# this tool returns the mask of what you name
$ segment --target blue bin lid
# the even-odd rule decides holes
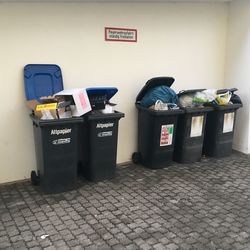
[[[26,97],[27,100],[38,100],[43,96],[49,96],[53,95],[58,92],[63,90],[63,82],[61,70],[59,66],[54,64],[29,64],[24,67],[24,81]]]
[[[118,89],[114,87],[99,87],[95,88],[87,88],[86,91],[90,99],[94,96],[95,97],[100,97],[101,99],[110,100],[118,91]]]

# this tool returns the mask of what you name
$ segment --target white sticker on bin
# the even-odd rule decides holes
[[[67,144],[71,142],[71,138],[62,138],[54,140],[52,142],[53,145],[58,145]]]
[[[231,113],[225,113],[224,116],[223,129],[223,133],[233,132],[231,131],[233,131],[234,121],[234,112],[229,112]]]
[[[160,142],[160,146],[165,146],[172,145],[173,137],[174,124],[169,124],[167,125],[162,125],[161,128]]]
[[[112,131],[104,131],[106,132],[101,132],[97,134],[99,138],[100,137],[105,137],[112,136],[113,132],[112,134]]]
[[[191,126],[190,137],[197,137],[202,136],[203,124],[204,118],[203,114],[202,116],[196,116],[192,117]]]

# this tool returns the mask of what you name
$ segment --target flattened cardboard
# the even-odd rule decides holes
[[[45,109],[37,110],[37,106],[42,105],[36,100],[30,100],[26,102],[28,103],[27,104],[28,108],[29,108],[34,112],[35,116],[39,118],[40,119],[57,119],[57,114],[56,109]]]
[[[92,110],[89,100],[86,90],[87,89],[80,88],[82,89],[67,89],[59,92],[54,95],[56,97],[72,97],[73,100],[75,105],[71,105],[72,116],[78,117]]]

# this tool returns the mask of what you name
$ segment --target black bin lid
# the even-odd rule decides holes
[[[197,89],[183,90],[181,91],[177,94],[178,96],[179,97],[183,95],[190,94],[195,94],[197,92],[201,92],[207,89],[204,88],[202,89]]]
[[[171,87],[173,83],[176,80],[172,77],[154,77],[147,81],[146,83],[139,93],[136,98],[136,103],[139,103],[148,91],[153,88],[158,86],[162,86],[164,85],[170,87]]]

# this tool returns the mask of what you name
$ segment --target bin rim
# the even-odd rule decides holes
[[[36,117],[35,115],[31,114],[30,113],[30,117],[34,124],[40,127],[49,126],[65,125],[77,123],[77,124],[80,123],[84,122],[84,117],[78,117],[66,118],[56,119],[46,120],[42,120]]]
[[[203,89],[196,89],[184,90],[178,91],[180,92],[176,95],[179,97],[186,94],[191,94],[196,92],[200,92],[206,90],[206,88],[201,88]]]
[[[164,85],[168,87],[171,87],[175,80],[173,77],[162,76],[160,77],[156,77],[149,79],[143,87],[139,92],[136,98],[136,104],[140,102],[145,95],[151,88]]]
[[[136,104],[137,109],[142,111],[145,112],[149,113],[150,115],[157,116],[168,116],[184,114],[185,112],[185,111],[181,109],[166,110],[162,111],[164,110],[155,110],[144,107],[143,108],[140,104]]]
[[[106,113],[108,114],[100,113],[97,114],[89,113],[86,115],[86,119],[89,121],[101,120],[110,119],[119,119],[125,117],[125,114],[121,112],[117,111],[114,111],[114,113]]]
[[[179,107],[185,111],[185,113],[205,113],[210,112],[214,110],[214,108],[209,106],[205,106],[201,107]]]
[[[243,105],[238,103],[233,104],[221,105],[208,103],[207,105],[206,103],[206,106],[210,106],[211,107],[215,110],[221,111],[233,109],[236,110],[242,107],[243,107]]]

